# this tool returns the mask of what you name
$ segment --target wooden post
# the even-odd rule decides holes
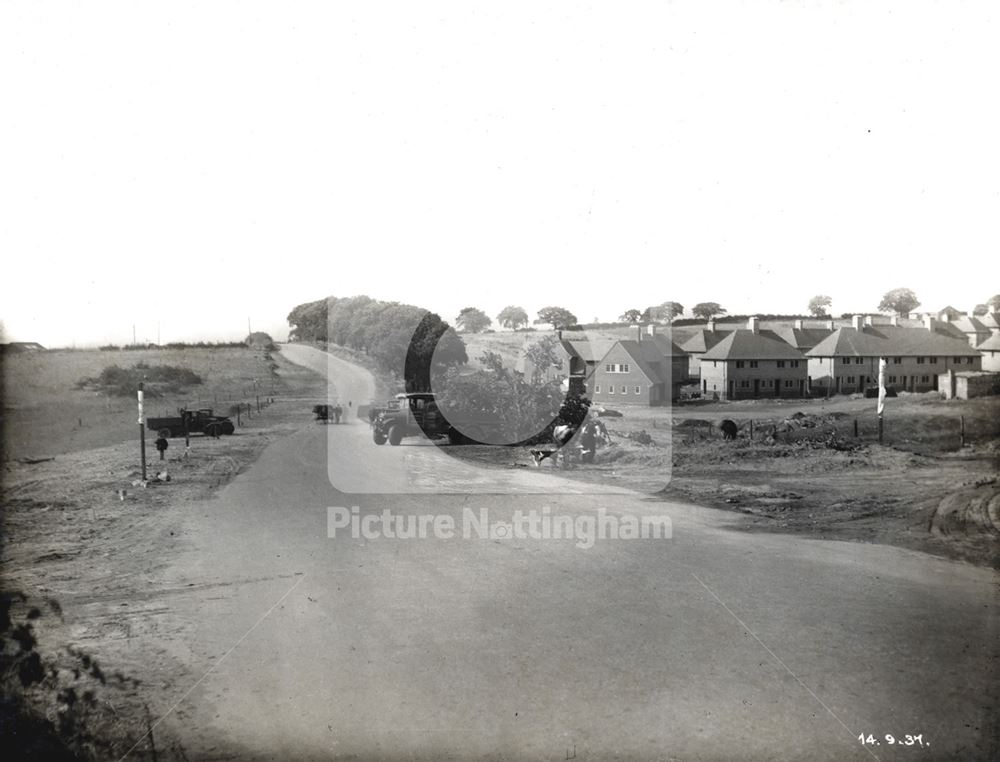
[[[966,443],[964,415],[960,416],[960,446],[964,448]]]
[[[753,420],[751,419],[749,423],[749,439],[752,440],[753,438]]]
[[[878,414],[877,419],[878,443],[881,444],[883,443],[883,414]]]
[[[859,433],[858,432],[858,420],[859,419],[855,418],[853,424],[853,432],[854,438],[858,438]]]

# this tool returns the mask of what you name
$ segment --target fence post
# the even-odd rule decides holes
[[[752,440],[753,438],[753,420],[751,419],[749,423],[749,439]]]
[[[966,442],[965,431],[965,427],[964,414],[960,418],[960,446],[964,448]]]
[[[858,419],[856,418],[854,419],[853,428],[853,432],[854,438],[858,438],[859,434],[858,425]]]

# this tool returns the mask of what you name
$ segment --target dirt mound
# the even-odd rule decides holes
[[[981,481],[957,490],[942,499],[931,517],[928,528],[931,533],[938,536],[961,535],[981,535],[1000,540],[1000,484],[996,478]]]

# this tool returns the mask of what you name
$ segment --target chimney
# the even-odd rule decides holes
[[[794,323],[794,328],[797,330],[803,330],[803,320],[801,319],[796,319]]]
[[[932,331],[934,330],[935,322],[933,315],[924,315],[924,326],[927,330]]]
[[[852,318],[852,326],[855,330],[859,331],[863,331],[864,319],[864,315],[854,315]]]
[[[890,325],[898,327],[899,323],[899,317],[897,314],[893,314],[890,318]]]
[[[637,324],[636,329],[636,339],[639,343],[640,342],[642,341],[643,333],[642,326]]]
[[[759,318],[756,316],[751,316],[748,320],[747,328],[755,333],[755,334],[759,332]]]
[[[714,319],[708,319],[706,326],[706,330],[710,332],[716,332],[716,323]]]
[[[655,323],[652,323],[647,326],[647,335],[650,337],[655,337],[657,334],[657,328]]]
[[[837,330],[836,329],[835,322],[832,318],[827,321],[827,329],[831,331]]]

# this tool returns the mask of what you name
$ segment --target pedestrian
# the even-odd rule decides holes
[[[169,446],[167,438],[161,432],[155,442],[156,449],[159,450],[160,460],[165,460],[165,452]]]

